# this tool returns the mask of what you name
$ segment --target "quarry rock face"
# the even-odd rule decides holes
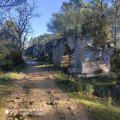
[[[93,74],[98,71],[98,72],[100,71],[106,73],[108,73],[110,70],[110,55],[114,49],[114,47],[112,46],[110,46],[104,49],[98,45],[99,46],[93,46],[93,40],[85,38],[76,37],[76,35],[74,35],[64,38],[53,40],[45,44],[46,48],[44,51],[47,53],[46,51],[48,51],[48,56],[51,57],[52,60],[54,65],[57,66],[67,66],[68,68],[68,73],[73,74],[79,74],[88,75]]]

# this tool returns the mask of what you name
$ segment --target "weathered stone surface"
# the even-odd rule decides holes
[[[44,55],[44,46],[41,44],[38,45],[34,44],[34,45],[27,48],[25,52],[26,55],[41,56]]]
[[[63,39],[57,39],[59,40],[54,40],[52,43],[52,59],[55,66],[59,66],[60,65],[62,60],[62,56],[64,56],[64,53],[65,49],[64,51]]]
[[[33,46],[31,46],[27,48],[25,52],[26,55],[32,55],[33,53]]]
[[[104,73],[105,72],[109,72],[110,70],[110,55],[111,53],[114,49],[115,48],[111,46],[111,47],[104,49],[103,48],[98,46],[96,47],[93,46],[93,41],[91,40],[77,38],[76,40],[74,36],[73,40],[75,44],[74,51],[70,56],[71,56],[71,67],[68,68],[68,72],[72,74],[72,73],[89,74],[94,74],[94,72],[100,69],[102,69]],[[71,40],[69,37],[67,40],[67,41],[69,45]]]
[[[52,41],[50,41],[44,44],[44,56],[48,55],[48,59],[49,61],[52,57]]]
[[[71,74],[82,74],[87,75],[94,74],[94,72],[101,69],[105,73],[109,72],[110,70],[110,55],[114,49],[114,47],[112,46],[106,47],[106,50],[99,46],[101,45],[95,46],[93,46],[93,41],[90,39],[83,38],[77,37],[75,36],[77,35],[73,35],[66,38],[64,38],[53,40],[45,44],[45,54],[48,53],[48,57],[51,57],[54,65],[57,66],[58,64],[58,66],[64,63],[67,63],[68,68],[68,72]]]

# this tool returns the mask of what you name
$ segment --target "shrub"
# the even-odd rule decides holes
[[[111,54],[110,65],[111,63],[111,71],[114,72],[118,72],[120,68],[120,49],[116,49],[116,51]]]
[[[15,45],[9,44],[4,44],[0,43],[0,69],[5,70],[11,70],[12,69],[16,66],[24,63],[24,62],[22,58],[22,53]]]
[[[92,95],[94,92],[94,86],[90,84],[87,84],[86,87],[85,91],[86,89],[86,95],[88,96],[92,96]]]
[[[94,91],[95,96],[102,97],[104,97],[106,94],[106,90],[104,86],[96,86],[95,89],[95,93]]]
[[[110,106],[111,106],[112,101],[112,97],[109,96],[108,98],[107,105]]]
[[[82,84],[78,82],[75,84],[75,88],[77,92],[82,92],[83,91]]]
[[[73,82],[69,82],[68,86],[68,90],[71,92],[74,92],[75,90],[75,83]]]
[[[104,71],[101,69],[97,69],[99,70],[94,71],[94,74],[100,74]]]

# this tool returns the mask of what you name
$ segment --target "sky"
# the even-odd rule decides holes
[[[40,7],[35,11],[40,14],[40,17],[39,18],[35,18],[31,20],[32,27],[33,31],[33,35],[29,37],[36,37],[43,34],[48,33],[47,28],[47,24],[50,20],[51,16],[52,18],[52,13],[60,12],[59,11],[61,6],[64,1],[69,1],[67,0],[37,0],[36,3],[37,7],[38,6]]]

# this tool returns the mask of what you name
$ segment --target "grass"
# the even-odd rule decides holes
[[[82,103],[89,108],[88,109],[88,110],[92,118],[92,120],[120,120],[120,108],[119,108],[112,106],[107,106],[103,101],[98,98],[92,97],[94,98],[89,99],[91,98],[84,96],[80,96],[72,93],[68,93],[70,96],[78,100],[78,102]]]
[[[92,97],[88,96],[86,96],[86,95],[82,93],[83,94],[80,94],[76,92],[72,92],[68,91],[68,85],[64,84],[64,82],[59,82],[61,81],[65,81],[65,78],[59,74],[54,74],[55,79],[56,77],[56,82],[59,87],[64,90],[72,97],[76,99],[81,103],[82,103],[86,106],[87,106],[91,116],[92,116],[92,119],[97,120],[120,120],[120,110],[119,106],[118,108],[111,105],[109,106],[106,104],[108,103],[107,98],[98,97],[93,95]],[[102,81],[102,83],[101,81],[102,85],[107,86],[111,85],[109,84],[114,84],[114,78],[113,81],[110,79],[109,80],[107,75],[107,78]],[[95,86],[96,84],[99,85],[97,84],[101,82],[99,81],[101,78],[99,78],[97,83],[97,79],[95,84],[94,82]],[[84,84],[89,81],[86,80],[82,82],[84,83]],[[108,79],[108,81],[109,82],[105,82],[105,80]],[[92,80],[88,82],[90,82],[90,83],[94,81]],[[105,83],[105,85],[103,84]],[[95,78],[94,79],[95,81]]]
[[[0,110],[5,106],[6,98],[6,97],[10,95],[14,89],[13,80],[15,80],[15,79],[19,72],[24,71],[27,66],[27,64],[23,63],[25,64],[17,66],[15,70],[7,73],[4,72],[4,74],[1,70],[0,75]]]
[[[13,90],[13,85],[12,84],[14,77],[14,75],[18,74],[16,73],[5,73],[7,74],[2,74],[0,77],[0,109],[2,109],[4,107],[6,98]]]
[[[78,101],[79,104],[82,104],[81,103],[86,106],[89,113],[92,118],[92,120],[120,120],[120,103],[117,95],[115,90],[114,89],[116,82],[117,78],[116,75],[112,74],[108,76],[95,77],[89,78],[75,78],[71,76],[64,73],[62,69],[63,68],[56,68],[52,65],[48,64],[47,65],[42,63],[40,66],[43,69],[53,73],[54,76],[56,80],[56,85],[57,83],[58,87],[65,91],[70,96]],[[94,87],[94,93],[91,95],[87,95],[86,93],[90,90],[86,91],[86,87],[88,84]]]

